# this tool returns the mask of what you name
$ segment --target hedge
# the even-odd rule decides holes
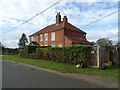
[[[73,64],[77,64],[82,62],[84,63],[88,63],[90,55],[91,49],[93,49],[89,46],[73,46],[69,47],[64,47],[60,48],[62,47],[57,47],[43,48],[37,48],[36,52],[38,56],[39,59],[52,60],[52,61],[61,62]]]
[[[19,53],[19,49],[18,48],[14,49],[10,48],[6,48],[2,49],[2,54],[7,55],[18,55]]]
[[[19,50],[19,55],[23,57],[29,57],[29,54],[34,53],[36,53],[36,48],[41,47],[39,46],[28,45],[26,46],[24,47],[26,48]]]
[[[20,56],[24,57],[28,57],[34,59],[32,58],[46,60],[50,60],[58,62],[67,63],[73,64],[77,64],[82,62],[87,64],[89,60],[90,56],[90,54],[92,47],[90,46],[77,46],[61,47],[48,47],[34,46],[29,46],[31,45],[27,46],[22,50],[19,51]]]
[[[19,51],[19,55],[23,57],[29,57],[30,54],[35,53],[36,53],[36,49],[39,48],[45,48],[45,46],[43,47],[44,46],[34,45],[27,45],[23,48],[25,49],[20,49]],[[49,47],[49,46],[48,45],[48,47]],[[32,55],[31,54],[31,56],[32,56]]]

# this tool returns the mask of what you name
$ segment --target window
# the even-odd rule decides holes
[[[31,37],[31,41],[34,41],[34,37]]]
[[[40,41],[43,41],[43,35],[40,35]]]
[[[51,35],[51,41],[54,41],[55,39],[55,32],[52,32]]]
[[[82,35],[85,37],[86,37],[86,34]]]
[[[47,41],[48,39],[48,33],[44,34],[44,41]]]

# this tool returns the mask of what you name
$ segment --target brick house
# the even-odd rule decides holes
[[[60,13],[57,13],[56,18],[56,23],[48,26],[31,35],[29,36],[30,42],[36,42],[41,46],[51,46],[55,47],[59,46],[57,47],[68,46],[78,44],[86,45],[90,45],[91,44],[88,40],[87,42],[86,35],[87,33],[81,30],[68,22],[67,16],[64,16],[63,21],[61,21],[61,17]]]

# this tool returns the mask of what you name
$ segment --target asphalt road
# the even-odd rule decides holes
[[[7,61],[3,61],[2,63],[3,68],[2,75],[3,78],[1,79],[3,80],[2,83],[2,87],[5,88],[95,88],[102,87],[100,86],[96,84],[96,85],[86,81],[80,80],[70,77],[65,76],[60,74],[48,71],[40,69],[39,69],[25,65],[14,62]]]

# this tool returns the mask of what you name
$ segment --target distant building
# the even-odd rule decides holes
[[[68,20],[67,16],[64,16],[63,21],[61,21],[61,17],[60,13],[57,13],[56,18],[56,23],[48,26],[31,35],[29,36],[30,42],[37,42],[37,43],[41,45],[39,46],[51,46],[56,47],[69,46],[79,44],[85,45],[89,45],[91,44],[88,40],[87,42],[86,35],[87,33],[81,30],[68,22]]]

